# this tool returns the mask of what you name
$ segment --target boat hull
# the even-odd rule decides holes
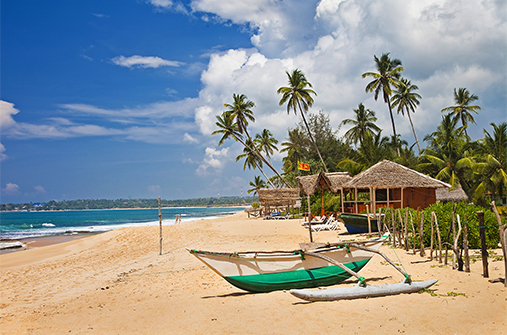
[[[220,253],[196,250],[189,250],[192,254],[231,284],[241,289],[252,292],[265,292],[333,285],[348,279],[351,275],[339,267],[321,258],[305,254],[298,251],[283,253],[264,253],[260,252],[242,253]],[[366,265],[373,255],[371,252],[350,247],[333,247],[329,248],[321,248],[312,252],[326,256],[356,272],[360,270]],[[385,238],[369,241],[365,246],[378,250]]]
[[[368,233],[368,220],[367,215],[346,213],[342,213],[337,217],[343,221],[346,228],[349,233],[353,234]],[[370,218],[371,226],[371,232],[378,232],[377,219]]]

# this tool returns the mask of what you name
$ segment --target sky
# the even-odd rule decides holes
[[[257,171],[243,170],[243,163],[235,160],[244,148],[231,140],[218,147],[219,136],[212,136],[217,116],[223,112],[225,103],[231,103],[233,93],[244,94],[255,103],[255,122],[248,125],[251,135],[268,128],[280,143],[286,141],[288,129],[296,126],[301,118],[279,104],[278,87],[287,86],[287,72],[300,68],[316,92],[315,102],[309,113],[323,112],[329,116],[332,126],[341,136],[348,129],[339,127],[342,120],[351,117],[360,102],[375,112],[384,135],[392,132],[387,105],[364,90],[370,80],[361,78],[362,73],[376,70],[373,58],[384,53],[401,60],[404,68],[403,76],[419,87],[420,105],[412,117],[419,139],[434,131],[442,119],[441,109],[453,105],[453,89],[464,87],[480,98],[476,103],[482,108],[467,131],[473,140],[482,138],[484,129],[492,131],[491,123],[507,122],[507,3],[502,0],[467,1],[461,0],[387,0],[380,1],[328,0],[198,0],[184,1],[162,0],[99,0],[73,1],[1,0],[0,145],[1,203],[43,202],[50,200],[140,198],[186,199],[190,198],[245,195]],[[415,143],[408,119],[395,114],[397,130],[409,144]],[[273,156],[275,167],[281,168],[281,153]]]

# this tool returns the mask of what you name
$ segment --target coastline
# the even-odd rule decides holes
[[[255,294],[242,291],[232,286],[188,253],[185,248],[192,248],[225,252],[252,250],[297,250],[299,242],[308,242],[308,231],[301,226],[300,220],[265,220],[247,217],[245,212],[223,217],[163,226],[163,253],[159,256],[159,226],[122,228],[92,236],[8,254],[0,255],[0,279],[2,283],[0,299],[0,334],[59,334],[63,333],[138,334],[168,333],[173,334],[305,334],[327,332],[338,329],[342,332],[353,334],[365,333],[384,334],[402,333],[413,334],[439,333],[478,334],[506,334],[507,291],[501,283],[491,283],[481,275],[481,262],[473,262],[471,273],[458,272],[437,262],[385,245],[380,249],[398,263],[402,264],[415,280],[439,279],[430,292],[326,303],[307,303],[283,291]],[[398,283],[402,276],[375,255],[361,273],[374,284]],[[337,231],[314,232],[314,240],[318,242],[337,242]],[[489,261],[490,278],[503,277],[503,262]],[[344,285],[355,286],[355,281],[349,280]],[[340,239],[350,239],[352,235],[342,235]]]

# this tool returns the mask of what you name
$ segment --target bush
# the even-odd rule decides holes
[[[464,225],[467,224],[469,248],[473,249],[477,249],[481,247],[479,227],[477,212],[484,211],[484,224],[486,227],[486,242],[487,248],[498,248],[499,236],[498,224],[495,215],[491,210],[478,206],[461,202],[456,205],[456,214],[460,216],[460,221],[464,231]],[[435,212],[437,219],[441,237],[442,243],[447,242],[453,244],[452,233],[452,221],[453,203],[436,203],[423,210],[424,216],[424,227],[423,242],[425,246],[429,247],[431,242],[431,213]],[[420,217],[417,223],[417,211],[410,208],[401,209],[402,219],[405,220],[406,211],[409,210],[409,221],[408,225],[409,239],[412,240],[412,228],[410,222],[410,214],[412,217],[416,234],[416,245],[419,246],[419,233]],[[392,215],[395,214],[395,222],[398,230],[399,228],[399,217],[398,210],[388,209],[384,211],[385,215],[384,223],[392,224]],[[463,239],[461,235],[458,243],[461,244]],[[458,231],[457,218],[456,219],[456,232]],[[435,237],[434,245],[439,242]],[[467,222],[465,222],[465,213],[467,217]],[[449,240],[446,239],[449,235]]]

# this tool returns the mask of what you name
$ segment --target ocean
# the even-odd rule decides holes
[[[29,212],[0,212],[0,240],[5,243],[22,239],[51,236],[98,233],[124,227],[159,225],[158,208],[156,209],[137,209],[103,210],[61,211]],[[214,218],[244,211],[244,207],[222,207],[220,208],[162,208],[161,212],[163,225],[175,224],[175,218],[181,214],[181,222],[185,222],[203,219]]]

